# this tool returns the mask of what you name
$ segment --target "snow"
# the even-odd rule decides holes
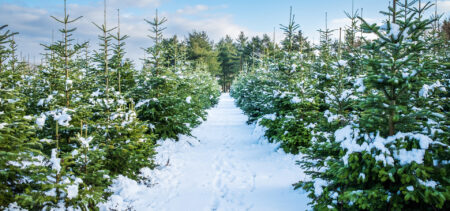
[[[83,137],[79,137],[80,142],[81,142],[84,147],[89,148],[89,144],[93,139],[93,137],[89,137],[85,138]]]
[[[359,78],[357,79],[356,80],[354,86],[358,88],[355,90],[358,92],[363,92],[365,91],[365,87],[363,82],[364,78]]]
[[[307,193],[299,190],[293,190],[293,184],[307,177],[299,166],[294,163],[302,157],[284,153],[276,144],[269,143],[261,137],[264,133],[264,127],[246,125],[247,118],[240,109],[235,107],[233,99],[227,94],[223,94],[220,99],[219,106],[208,111],[208,120],[192,132],[196,138],[192,137],[181,136],[178,142],[170,140],[159,141],[155,162],[161,165],[152,170],[148,169],[141,169],[141,177],[149,178],[142,184],[122,176],[115,179],[110,189],[113,193],[110,199],[101,205],[101,210],[107,210],[111,208],[118,210],[126,210],[129,206],[136,210],[218,210],[253,210],[257,211],[274,210],[284,210],[284,211],[309,209]]]
[[[45,124],[46,118],[47,118],[45,114],[41,114],[37,119],[36,117],[36,123],[41,130]]]
[[[25,211],[27,210],[22,208],[15,202],[10,204],[9,205],[6,209],[8,211]]]
[[[343,66],[343,67],[347,65],[347,61],[343,60],[340,60],[336,62],[336,65],[339,66]]]
[[[267,119],[272,120],[272,121],[276,119],[276,114],[275,113],[273,114],[267,114],[262,117],[263,119]]]
[[[404,133],[398,132],[395,136],[396,139],[400,139],[398,138],[404,139],[407,137],[414,139],[419,141],[419,146],[420,144],[421,149],[428,149],[429,145],[434,142],[431,138],[427,136],[422,134],[410,133]]]
[[[50,196],[55,197],[56,195],[56,188],[53,188],[49,190],[44,193],[46,196]]]
[[[67,112],[67,109],[64,109],[62,110],[61,111],[57,113],[53,116],[56,121],[58,121],[58,124],[62,126],[69,126],[69,123],[71,119],[71,116],[65,112]]]
[[[411,151],[407,151],[406,149],[400,149],[398,152],[398,154],[394,153],[394,157],[399,160],[401,165],[405,165],[410,163],[414,161],[415,162],[419,164],[423,163],[424,153],[425,155],[425,150],[419,149],[411,149]]]
[[[67,198],[71,199],[74,198],[78,196],[78,184],[75,184],[67,186]]]
[[[314,181],[314,193],[316,197],[320,196],[323,192],[323,187],[326,187],[328,184],[328,182],[322,179],[318,178],[317,177]]]
[[[94,92],[90,95],[93,97],[97,97],[103,94],[98,88],[97,91]]]
[[[295,96],[291,99],[291,103],[296,104],[301,102],[301,99],[299,97]]]
[[[150,102],[150,101],[148,98],[147,100],[143,100],[137,103],[135,107],[136,108],[142,107],[144,105]]]
[[[405,38],[408,36],[407,30],[403,30],[403,33],[400,33],[400,27],[398,24],[391,22],[387,23],[383,24],[385,25],[380,26],[380,29],[385,31],[389,31],[386,35],[387,37],[391,37],[395,40],[397,40],[400,36],[404,36],[402,37]],[[388,26],[389,24],[389,28]]]
[[[7,102],[12,104],[17,102],[21,99],[16,98],[18,99],[8,99]]]
[[[413,77],[418,73],[416,72],[418,71],[414,70],[411,72],[403,72],[402,75],[403,78],[408,78]]]
[[[60,160],[62,159],[58,158],[57,157],[57,149],[55,148],[56,149],[52,149],[51,157],[50,161],[52,164],[52,169],[57,171],[57,173],[59,173],[61,169]]]
[[[339,97],[339,101],[341,101],[341,102],[348,99],[348,98],[352,99],[356,99],[353,95],[352,97],[353,92],[350,90],[344,90]]]
[[[76,178],[74,182],[74,184],[68,185],[67,188],[67,198],[72,199],[72,198],[76,198],[78,195],[78,187],[80,183],[83,183],[82,179],[78,178]]]
[[[297,67],[297,65],[296,64],[292,64],[292,66],[290,67],[292,67],[290,72],[293,73],[296,71]]]
[[[359,178],[362,178],[362,180],[365,180],[366,177],[364,173],[361,172],[359,175]]]
[[[43,143],[51,143],[54,141],[51,139],[47,139],[46,138],[38,140]]]
[[[431,85],[426,85],[428,84],[423,85],[422,89],[419,92],[419,96],[426,98],[430,96],[430,91],[431,93],[434,89],[438,88],[442,91],[446,91],[446,88],[439,82],[441,81],[437,81]]]
[[[58,122],[59,125],[64,126],[69,126],[69,122],[72,120],[71,116],[66,112],[70,110],[66,108],[62,108],[62,109],[53,110],[53,111],[46,112],[47,115],[49,115],[53,116],[53,119]],[[41,116],[37,118],[36,123],[41,129],[43,125],[44,125],[46,117],[45,114],[41,114]]]
[[[46,99],[40,99],[37,104],[37,106],[42,106],[46,103],[48,103],[53,99],[53,95],[49,95]]]
[[[384,138],[377,133],[377,135],[359,134],[359,128],[353,128],[350,124],[342,128],[335,131],[335,140],[341,143],[341,148],[348,150],[345,156],[342,158],[345,165],[348,164],[349,155],[355,152],[362,152],[364,151],[374,156],[375,160],[381,161],[386,165],[394,165],[394,158],[398,160],[401,165],[406,165],[415,162],[422,165],[425,152],[431,144],[437,144],[447,146],[447,145],[434,141],[429,137],[423,134],[415,133],[405,133],[399,132],[395,135]],[[396,149],[394,145],[391,144],[397,141],[405,141],[408,140],[418,140],[420,148],[408,150],[404,149]],[[358,144],[357,141],[360,137],[366,139],[362,144]],[[372,154],[372,149],[376,149],[380,152],[377,154]],[[390,148],[386,145],[391,145]]]
[[[74,157],[79,154],[78,149],[77,151],[76,149],[71,152],[72,157]]]
[[[329,122],[329,123],[339,119],[339,116],[331,113],[329,110],[326,110],[324,113],[324,117],[326,117],[328,122]]]
[[[399,25],[394,23],[390,23],[390,34],[389,32],[388,36],[393,36],[395,40],[396,39],[398,38],[397,36],[399,35],[400,27]]]
[[[434,181],[430,180],[425,182],[419,179],[418,178],[419,183],[427,187],[433,188],[434,189],[437,185],[438,184]]]
[[[10,165],[23,169],[25,169],[29,167],[34,165],[35,166],[46,166],[45,158],[43,156],[39,155],[40,156],[33,156],[33,158],[29,160],[28,160],[8,161],[7,164]]]

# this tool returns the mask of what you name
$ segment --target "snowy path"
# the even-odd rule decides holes
[[[193,211],[202,210],[206,211],[219,210],[227,211],[236,210],[253,210],[257,211],[272,210],[286,211],[307,209],[307,199],[306,194],[293,190],[292,184],[304,177],[303,173],[295,163],[299,157],[288,155],[277,149],[277,145],[258,140],[262,133],[254,132],[254,126],[245,125],[247,118],[240,109],[235,107],[233,99],[227,94],[223,94],[217,107],[210,110],[207,121],[193,131],[193,135],[198,139],[183,137],[179,142],[167,141],[161,143],[157,150],[159,154],[156,159],[158,163],[166,164],[169,159],[169,166],[144,173],[152,179],[153,186],[148,187],[122,177],[117,180],[113,186],[114,195],[109,203],[117,203],[117,208],[130,206],[137,210],[154,210]]]

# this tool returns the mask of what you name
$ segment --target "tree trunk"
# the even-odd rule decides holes
[[[395,110],[392,110],[390,114],[389,115],[388,126],[389,124],[389,136],[393,136],[395,132],[395,126],[393,118],[394,118],[395,114]],[[392,100],[391,102],[391,106],[395,106],[395,100]]]
[[[397,0],[393,0],[393,21],[391,22],[396,23],[396,4]]]

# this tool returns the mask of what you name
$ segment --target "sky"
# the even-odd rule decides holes
[[[344,11],[352,12],[352,0],[188,0],[107,0],[107,24],[110,28],[117,26],[117,9],[120,9],[121,19],[121,33],[129,35],[126,48],[127,56],[139,64],[140,60],[144,55],[142,48],[151,46],[153,42],[148,38],[150,26],[143,19],[153,19],[157,8],[160,15],[168,19],[164,33],[164,38],[176,35],[181,38],[187,37],[189,33],[195,30],[207,32],[211,40],[217,42],[226,35],[236,38],[242,30],[247,36],[262,36],[265,32],[272,37],[274,29],[277,43],[284,37],[279,24],[287,24],[289,17],[289,8],[292,6],[296,21],[309,40],[316,43],[320,40],[317,30],[325,28],[325,14],[327,14],[328,27],[332,29],[344,28],[349,22],[345,15]],[[30,61],[38,63],[44,50],[41,44],[50,44],[53,33],[56,40],[62,37],[58,31],[62,26],[49,16],[63,17],[63,0],[0,0],[0,25],[8,24],[11,31],[21,33],[15,37],[23,56],[30,57]],[[103,24],[103,0],[67,0],[69,16],[73,18],[84,16],[81,20],[73,24],[78,29],[74,33],[74,39],[78,42],[89,41],[93,50],[97,48],[99,42],[97,38],[100,32],[93,23]],[[386,10],[390,0],[353,0],[354,10],[363,11],[363,17],[370,22],[379,23],[386,19],[379,11]],[[450,17],[450,0],[438,0],[438,12],[446,18]],[[339,36],[335,33],[335,37]]]

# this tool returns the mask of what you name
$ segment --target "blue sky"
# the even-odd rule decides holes
[[[142,19],[152,17],[157,7],[161,14],[168,18],[166,36],[177,35],[183,38],[194,29],[207,31],[211,39],[217,41],[226,34],[236,37],[239,32],[243,31],[250,36],[261,35],[265,33],[272,35],[275,26],[278,41],[283,37],[278,24],[286,24],[289,17],[289,7],[293,6],[293,12],[296,16],[295,20],[311,41],[317,42],[319,38],[318,29],[325,27],[325,12],[327,12],[329,27],[334,28],[344,27],[348,22],[343,11],[351,11],[352,5],[352,0],[246,0],[191,0],[187,1],[173,0],[108,0],[108,21],[111,27],[115,26],[116,14],[116,9],[120,7],[122,16],[122,31],[130,35],[127,48],[129,57],[136,61],[144,56],[141,47],[151,46],[151,41],[146,38],[148,27]],[[57,30],[60,26],[50,19],[50,15],[61,16],[63,11],[63,0],[0,0],[0,24],[9,24],[12,30],[20,32],[18,38],[19,48],[24,54],[39,58],[43,48],[38,43],[48,43],[51,39],[52,30]],[[102,23],[103,0],[68,0],[69,12],[72,17],[83,15],[84,19],[74,25],[79,29],[74,36],[79,41],[92,41],[91,45],[95,48],[97,43],[97,31],[91,22]],[[385,18],[378,12],[386,9],[390,0],[354,0],[355,9],[365,8],[363,16],[372,22],[379,22]],[[450,0],[438,0],[438,11],[449,18]]]

